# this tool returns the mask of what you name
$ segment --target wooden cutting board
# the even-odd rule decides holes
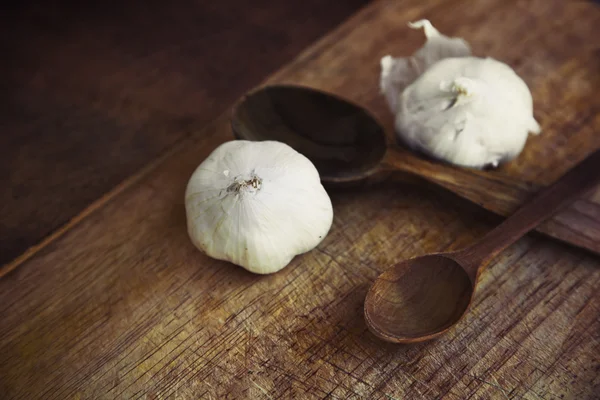
[[[471,30],[463,30],[460,25],[474,23],[464,16],[445,28],[443,19],[437,19],[434,24],[442,33],[465,38],[473,47],[475,55],[495,57],[513,66],[533,91],[535,116],[542,126],[542,134],[529,140],[528,145],[518,159],[493,171],[481,172],[437,165],[416,164],[407,159],[405,163],[414,174],[426,177],[434,176],[439,185],[480,206],[499,215],[508,216],[539,190],[540,186],[551,183],[577,162],[600,146],[600,103],[597,92],[600,87],[600,61],[598,41],[593,39],[595,33],[587,23],[575,28],[580,34],[570,39],[581,41],[575,46],[566,40],[565,25],[569,21],[557,21],[544,27],[538,26],[541,16],[553,9],[551,5],[524,2],[513,5],[510,11],[532,9],[518,20],[518,25],[507,31],[509,23],[501,12],[495,18],[500,19]],[[336,52],[328,59],[322,61],[320,73],[330,78],[314,80],[314,71],[300,62],[294,63],[266,83],[300,83],[337,94],[365,107],[386,126],[391,147],[395,145],[393,135],[393,118],[381,95],[376,89],[379,70],[378,62],[383,55],[409,56],[425,42],[423,32],[410,30],[405,23],[400,23],[375,39],[370,24],[349,28],[354,30],[348,34],[348,43],[362,45],[364,35],[378,41],[376,46],[365,45],[356,50],[349,50],[355,55],[343,58]],[[600,255],[600,187],[594,190],[541,225],[537,231]],[[496,30],[511,46],[495,43],[491,47],[487,45]],[[535,26],[535,35],[530,38],[521,31],[526,26]],[[452,14],[465,12],[470,7],[465,4]],[[581,4],[574,4],[569,8],[582,10]],[[421,18],[428,14],[414,14]],[[594,8],[589,3],[583,8]],[[586,42],[585,34],[590,35]]]
[[[463,246],[490,229],[496,221],[480,209],[425,185],[407,184],[393,178],[367,191],[331,191],[335,214],[333,229],[318,248],[296,259],[285,269],[273,275],[255,276],[233,265],[207,258],[192,246],[186,234],[183,201],[185,186],[192,171],[217,145],[232,138],[226,113],[86,212],[51,242],[0,280],[0,392],[5,399],[135,398],[368,399],[596,399],[600,397],[600,258],[546,238],[528,236],[504,252],[482,275],[472,311],[455,329],[437,341],[411,346],[395,346],[379,341],[366,330],[361,311],[367,287],[384,268],[407,257]],[[531,139],[521,157],[503,169],[503,173],[542,185],[552,181],[586,153],[600,145],[599,49],[600,7],[588,2],[483,0],[477,1],[376,1],[305,52],[268,81],[305,84],[342,95],[367,106],[390,130],[392,120],[377,89],[380,56],[410,54],[423,43],[422,33],[405,28],[408,21],[428,17],[443,33],[468,39],[477,54],[488,54],[511,64],[532,88],[543,135]]]

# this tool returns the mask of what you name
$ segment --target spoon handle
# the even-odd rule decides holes
[[[478,205],[485,209],[503,216],[511,215],[516,209],[516,205],[524,203],[529,197],[530,193],[537,191],[537,187],[531,183],[521,182],[509,177],[499,174],[482,171],[476,169],[462,168],[439,162],[432,162],[417,156],[411,152],[397,147],[390,147],[387,152],[384,162],[385,169],[404,172],[416,176],[445,189]]]
[[[465,263],[474,272],[524,235],[565,206],[569,204],[600,182],[600,149],[591,153],[582,161],[566,173],[554,183],[537,193],[534,198],[520,208],[508,218],[473,245],[457,254]]]
[[[382,170],[393,171],[401,171],[434,184],[502,217],[509,217],[520,207],[525,204],[545,187],[536,183],[521,181],[517,178],[505,175],[499,171],[482,171],[474,169],[456,167],[452,165],[429,161],[411,152],[400,147],[390,147],[387,152],[382,166]],[[571,205],[566,207],[546,220],[535,228],[538,232],[548,236],[595,253],[600,254],[600,203],[587,198],[581,198],[576,205]]]

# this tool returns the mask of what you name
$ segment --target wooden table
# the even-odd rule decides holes
[[[439,340],[411,346],[390,345],[377,340],[365,327],[361,309],[367,288],[379,273],[395,262],[424,253],[463,246],[491,228],[499,220],[447,193],[423,185],[409,184],[396,176],[367,190],[330,191],[336,214],[331,232],[317,249],[297,258],[282,271],[262,277],[200,254],[186,236],[183,194],[190,173],[218,144],[231,139],[228,111],[211,122],[193,126],[187,135],[176,122],[160,128],[186,137],[93,204],[31,252],[4,267],[13,270],[0,280],[0,397],[31,399],[295,398],[370,399],[600,399],[600,258],[544,237],[528,236],[507,250],[483,273],[473,308],[460,325]],[[591,149],[600,147],[600,48],[600,8],[591,2],[482,0],[478,2],[393,0],[374,2],[318,41],[266,81],[306,84],[342,95],[367,106],[391,131],[392,119],[377,88],[380,57],[386,54],[407,55],[423,43],[422,33],[407,29],[406,22],[426,17],[443,33],[468,39],[477,54],[494,56],[512,65],[531,87],[543,134],[531,139],[520,158],[501,171],[543,184],[552,181]]]

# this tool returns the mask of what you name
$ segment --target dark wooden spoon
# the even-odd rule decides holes
[[[488,180],[490,175],[476,170],[455,168],[450,164],[429,160],[399,146],[388,147],[384,129],[367,110],[340,97],[311,88],[294,85],[271,85],[258,88],[244,96],[234,107],[231,123],[234,136],[238,139],[253,140],[276,140],[286,143],[311,160],[318,170],[324,184],[356,183],[378,174],[391,171],[400,171],[423,177],[431,182],[454,191],[454,186],[467,184],[466,180],[476,177]],[[471,187],[468,194],[461,194],[472,199],[479,190]],[[490,188],[486,187],[477,195],[485,197]]]
[[[508,216],[539,190],[539,186],[516,180],[497,171],[482,171],[458,167],[424,158],[399,146],[387,145],[385,132],[376,119],[363,108],[337,96],[311,88],[295,85],[269,85],[255,89],[239,100],[234,107],[231,122],[233,133],[237,139],[254,140],[276,140],[286,143],[310,159],[319,171],[323,184],[327,186],[354,185],[376,181],[393,171],[402,171],[446,189],[490,211],[502,216]],[[541,233],[600,254],[600,243],[595,236],[600,230],[600,205],[588,201],[584,203],[585,214],[572,207],[536,229]]]
[[[329,184],[356,182],[382,171],[382,161],[386,153],[387,147],[385,133],[377,121],[362,108],[336,96],[302,86],[284,85],[273,85],[259,88],[245,96],[234,108],[231,127],[236,138],[248,140],[276,140],[287,144],[311,160],[319,172],[323,182]]]
[[[375,335],[384,340],[397,343],[412,343],[432,339],[444,333],[459,321],[469,308],[476,286],[478,277],[483,269],[495,256],[561,208],[567,205],[600,182],[600,150],[596,150],[552,185],[541,191],[538,195],[477,242],[464,250],[427,255],[399,263],[378,277],[368,292],[365,300],[364,311],[367,326]]]

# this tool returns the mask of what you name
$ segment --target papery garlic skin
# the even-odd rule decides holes
[[[234,140],[221,144],[197,168],[189,180],[185,196],[188,233],[195,246],[211,257],[231,262],[257,274],[269,274],[280,270],[289,264],[295,256],[313,249],[323,240],[328,233],[333,221],[333,208],[329,197],[322,184],[317,170],[310,160],[284,143],[273,141],[257,141]]]
[[[441,34],[425,19],[408,25],[414,28],[424,28],[427,43],[411,57],[403,58],[383,57],[381,63],[380,88],[395,116],[396,135],[412,149],[459,166],[481,168],[489,165],[496,166],[519,155],[526,143],[529,133],[538,134],[541,128],[533,116],[533,101],[528,86],[509,66],[497,60],[471,56],[470,46],[460,38],[450,38]]]
[[[433,64],[442,59],[450,57],[471,56],[471,49],[468,43],[461,38],[448,37],[439,33],[435,27],[427,20],[420,20],[408,24],[410,28],[417,29],[423,28],[427,40],[425,44],[410,57],[395,58],[389,55],[383,57],[380,62],[381,66],[380,87],[380,91],[384,94],[392,112],[396,114],[398,102],[397,102],[400,95],[404,89],[428,69]]]
[[[538,134],[541,128],[533,117],[533,100],[525,82],[507,65],[491,58],[461,57],[443,59],[432,65],[400,95],[395,124],[397,135],[413,149],[460,166],[480,168],[489,165],[496,166],[517,156],[522,150],[530,133]]]

